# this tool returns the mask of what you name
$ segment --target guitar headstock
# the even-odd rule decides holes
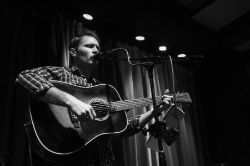
[[[189,93],[185,92],[179,93],[181,92],[177,92],[176,95],[176,102],[183,103],[192,103],[192,101],[190,97]]]

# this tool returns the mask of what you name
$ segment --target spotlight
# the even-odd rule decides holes
[[[167,47],[165,46],[160,46],[159,49],[161,51],[166,51],[167,49]]]
[[[87,14],[83,14],[83,17],[88,20],[93,20],[93,17],[91,15]]]
[[[141,36],[137,36],[136,39],[136,40],[141,41],[145,40],[145,37]]]
[[[178,57],[183,58],[181,57],[186,57],[186,54],[179,54]]]

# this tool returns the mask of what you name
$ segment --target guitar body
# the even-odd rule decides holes
[[[109,85],[102,84],[91,87],[80,87],[56,81],[50,82],[57,87],[57,88],[74,96],[83,102],[92,105],[98,117],[94,121],[86,122],[82,122],[78,121],[76,116],[69,112],[67,108],[51,104],[40,102],[31,101],[30,106],[30,114],[31,124],[28,125],[29,135],[29,139],[36,152],[42,157],[47,160],[54,161],[62,160],[69,155],[78,151],[83,148],[94,139],[107,139],[112,134],[120,133],[126,129],[127,125],[127,117],[126,112],[118,112],[114,113],[108,103],[115,101],[120,101],[121,99],[116,89]]]

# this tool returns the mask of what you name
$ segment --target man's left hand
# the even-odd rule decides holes
[[[161,98],[162,99],[162,103],[157,106],[157,112],[160,113],[168,109],[169,109],[169,108],[172,104],[172,100],[170,100],[174,97],[169,95],[169,90],[167,89],[164,94]]]

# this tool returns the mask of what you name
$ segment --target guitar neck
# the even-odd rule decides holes
[[[137,108],[149,106],[153,105],[153,101],[152,98],[148,97],[149,98],[141,98],[129,100],[119,101],[114,102],[110,102],[110,105],[112,109],[116,111],[120,111],[132,109]],[[156,103],[157,105],[161,103],[162,101],[161,102],[161,98],[162,97],[158,96],[156,98]]]
[[[121,111],[126,110],[143,107],[149,106],[153,105],[153,101],[152,98],[148,97],[146,98],[142,98],[127,100],[122,101],[110,102],[109,105],[111,109],[111,110],[116,111]],[[176,102],[183,103],[192,103],[192,101],[188,93],[180,93],[178,92],[175,96]],[[162,102],[161,97],[162,96],[156,96],[156,105],[160,104]],[[170,95],[173,96],[175,95]]]

